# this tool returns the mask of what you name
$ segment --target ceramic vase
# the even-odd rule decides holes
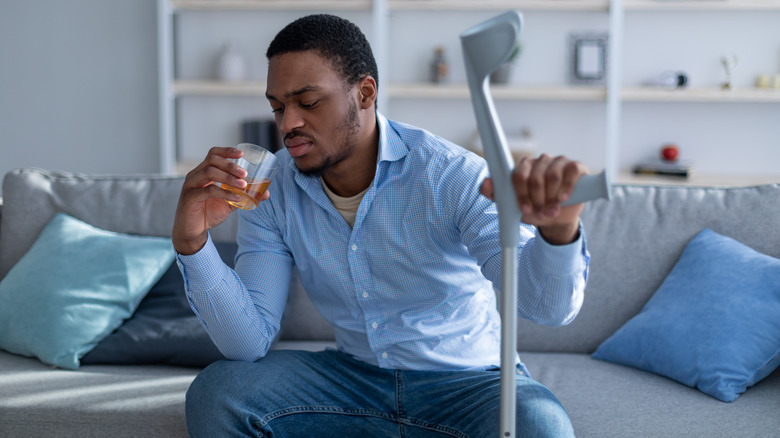
[[[246,61],[244,57],[232,44],[229,43],[224,45],[217,59],[217,78],[222,81],[234,82],[237,81],[244,81],[247,77],[247,72]]]

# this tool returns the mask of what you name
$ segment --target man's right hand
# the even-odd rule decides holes
[[[246,171],[227,158],[240,158],[243,152],[233,147],[214,147],[209,152],[204,161],[186,175],[177,208],[172,235],[172,240],[175,250],[182,255],[190,255],[200,250],[206,243],[209,230],[223,222],[236,208],[225,201],[240,201],[240,196],[217,187],[217,182],[243,189],[247,185],[243,179],[246,175]],[[270,193],[266,192],[263,199],[268,198]]]

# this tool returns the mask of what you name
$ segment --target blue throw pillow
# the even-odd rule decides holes
[[[145,364],[162,363],[190,367],[203,367],[224,357],[214,345],[202,324],[192,310],[186,297],[183,278],[178,267],[174,262],[141,302],[133,316],[129,319],[82,358],[81,364]],[[215,245],[222,259],[228,266],[233,267],[237,244],[216,242]]]
[[[169,238],[137,236],[101,230],[60,212],[49,222],[30,249],[0,282],[0,348],[16,354],[38,358],[44,363],[67,369],[76,369],[80,364],[80,358],[117,327],[134,312],[140,301],[170,265],[175,255]]]
[[[730,238],[705,228],[687,245],[680,259],[666,279],[641,311],[600,345],[593,354],[594,358],[630,366],[662,375],[699,390],[725,402],[731,402],[747,389],[771,373],[780,363],[780,260],[760,253]]]

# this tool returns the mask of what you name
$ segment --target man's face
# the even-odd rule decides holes
[[[273,56],[269,61],[266,95],[272,107],[276,123],[283,136],[284,143],[299,170],[307,175],[319,175],[349,159],[358,143],[360,128],[355,87],[347,87],[342,79],[326,60],[313,51],[302,51]]]

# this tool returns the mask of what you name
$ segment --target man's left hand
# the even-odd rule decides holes
[[[553,157],[543,154],[537,158],[524,157],[516,165],[512,174],[512,181],[524,223],[536,226],[546,241],[552,244],[566,244],[578,239],[579,216],[585,204],[577,204],[563,207],[562,203],[568,200],[579,178],[588,172],[583,163],[570,160],[563,156]],[[481,186],[481,194],[493,200],[493,182],[488,177]]]

